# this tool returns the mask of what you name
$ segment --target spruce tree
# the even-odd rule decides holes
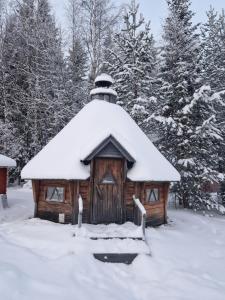
[[[225,67],[225,15],[223,10],[221,14],[219,14],[211,7],[207,14],[207,22],[202,26],[201,31],[201,35],[202,39],[201,43],[202,53],[202,65],[204,77],[209,83],[214,91],[219,92],[225,90],[225,71],[224,73]]]
[[[214,93],[214,100],[218,126],[221,130],[223,141],[218,152],[219,162],[218,170],[221,172],[221,178],[225,180],[225,123],[224,119],[225,111],[225,15],[224,10],[219,14],[211,7],[207,14],[207,22],[203,25],[201,30],[202,36],[202,59],[203,75],[206,80],[211,86]],[[221,185],[221,192],[223,199],[224,204],[225,202],[225,181]]]
[[[69,54],[67,58],[67,72],[66,76],[67,80],[67,88],[66,88],[68,95],[69,100],[71,104],[70,106],[71,116],[72,117],[77,113],[78,113],[88,100],[89,94],[87,83],[86,75],[87,67],[87,56],[81,41],[79,37],[75,37],[73,40],[73,44],[69,50]]]
[[[168,0],[169,15],[166,20],[164,27],[164,43],[161,56],[162,58],[159,81],[161,82],[161,87],[159,91],[160,99],[159,103],[160,107],[155,119],[160,124],[159,138],[159,145],[162,151],[165,155],[174,165],[179,171],[181,175],[181,182],[175,186],[178,197],[185,207],[192,207],[198,209],[213,208],[215,203],[206,194],[202,192],[204,184],[213,180],[218,180],[218,172],[216,168],[218,148],[221,142],[221,133],[216,124],[215,113],[212,103],[212,95],[211,88],[206,85],[201,75],[201,66],[199,61],[200,55],[200,41],[197,32],[198,25],[193,25],[192,17],[194,15],[190,8],[191,4],[190,0]],[[215,160],[212,160],[212,154]]]
[[[87,83],[87,73],[88,69],[87,56],[87,51],[86,53],[84,42],[81,36],[80,30],[77,19],[77,0],[70,0],[68,8],[69,38],[69,47],[68,54],[66,59],[67,67],[65,76],[66,82],[66,88],[68,103],[70,107],[70,113],[71,119],[81,109],[88,100],[89,94]]]
[[[54,19],[50,11],[49,5],[47,0],[24,0],[19,3],[15,3],[15,10],[7,19],[3,44],[2,58],[4,71],[3,74],[4,97],[5,109],[5,133],[3,143],[6,152],[17,160],[17,168],[15,176],[19,176],[21,168],[61,129],[64,124],[65,114],[65,100],[64,93],[65,89],[63,80],[64,64],[60,33],[56,27]]]
[[[150,31],[150,24],[146,23],[142,15],[139,16],[139,5],[133,0],[126,10],[123,16],[124,22],[124,26],[120,32],[113,38],[114,45],[113,49],[109,50],[108,61],[108,69],[115,81],[115,88],[118,94],[118,104],[122,105],[131,115],[139,125],[144,126],[144,121],[148,116],[155,102],[154,80],[156,69],[156,50],[154,46],[154,41],[153,36]]]

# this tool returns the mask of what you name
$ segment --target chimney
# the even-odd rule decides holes
[[[103,100],[111,103],[115,103],[116,101],[117,95],[116,91],[111,88],[112,84],[113,84],[113,80],[111,76],[107,74],[103,73],[95,78],[95,88],[91,90],[90,94],[91,98],[91,100],[97,99],[98,100]]]

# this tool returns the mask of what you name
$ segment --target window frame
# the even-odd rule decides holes
[[[112,172],[110,171],[106,171],[108,172],[105,172],[99,183],[101,185],[117,185],[117,182]],[[113,180],[111,181],[107,180],[108,177],[109,179],[109,177]]]
[[[145,203],[149,205],[153,205],[157,204],[161,202],[161,190],[159,186],[152,187],[148,187],[148,185],[145,189]],[[149,197],[150,197],[152,189],[154,191],[155,197],[156,198],[157,194],[156,196],[155,190],[158,190],[158,196],[157,198],[159,198],[155,200],[157,201],[150,201]],[[149,193],[148,195],[148,191],[150,191]]]
[[[46,202],[52,204],[50,203],[55,204],[60,204],[65,203],[65,202],[66,187],[65,186],[57,185],[48,185],[47,187],[46,185],[45,192],[45,200]],[[48,189],[50,188],[54,189],[58,188],[63,189],[63,194],[62,201],[53,200],[49,200],[48,197]]]

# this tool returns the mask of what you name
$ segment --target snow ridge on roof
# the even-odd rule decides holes
[[[4,155],[0,154],[0,167],[16,167],[16,161]]]
[[[100,144],[105,137],[110,134],[132,155],[136,162],[132,168],[128,172],[127,176],[130,180],[137,181],[180,181],[180,176],[177,171],[157,149],[124,109],[118,105],[100,100],[94,100],[89,103],[69,122],[66,127],[42,149],[24,168],[21,173],[22,178],[31,179],[65,179],[84,180],[89,178],[90,174],[90,166],[85,166],[81,161],[85,156]]]

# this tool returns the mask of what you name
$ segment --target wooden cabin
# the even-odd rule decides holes
[[[1,155],[0,153],[0,193],[2,201],[2,204],[3,208],[7,207],[7,191],[8,173],[8,169],[14,167],[16,167],[16,162],[12,159],[4,155]]]
[[[80,195],[83,201],[83,222],[94,224],[123,223],[129,221],[139,224],[140,220],[137,209],[133,200],[133,196],[139,199],[146,209],[147,215],[146,224],[153,226],[164,224],[167,220],[167,202],[170,182],[179,181],[180,175],[161,153],[157,149],[124,109],[116,104],[116,93],[111,87],[113,81],[110,76],[103,74],[96,78],[96,88],[91,91],[91,101],[69,122],[67,126],[42,149],[22,170],[22,178],[32,180],[35,205],[35,217],[57,222],[77,224],[79,209],[78,200]]]

